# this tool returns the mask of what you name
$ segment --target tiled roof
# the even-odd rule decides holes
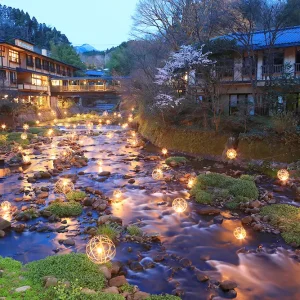
[[[276,34],[276,39],[273,47],[281,47],[300,46],[300,26],[296,26],[294,27],[290,27],[279,30]],[[253,33],[253,37],[252,37],[254,49],[262,49],[267,47],[271,44],[270,41],[273,31],[268,32],[264,31],[258,31]],[[241,38],[239,38],[239,34],[231,34],[222,36],[215,39],[223,38],[224,39],[235,40],[239,46],[243,46],[243,42],[241,42]],[[242,38],[243,34],[240,34]]]

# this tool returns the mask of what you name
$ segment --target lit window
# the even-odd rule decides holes
[[[47,86],[47,81],[45,77],[40,75],[32,74],[32,83],[33,85],[42,86]]]
[[[19,53],[17,51],[9,50],[9,60],[16,63],[19,63]]]
[[[0,57],[4,57],[5,53],[5,47],[4,46],[0,46]]]

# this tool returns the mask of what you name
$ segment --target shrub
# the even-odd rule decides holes
[[[193,187],[190,192],[190,194],[196,198],[196,202],[199,203],[204,204],[208,204],[212,203],[212,195],[209,193],[201,189],[201,185],[200,185],[196,183]]]
[[[292,113],[278,113],[272,117],[272,124],[274,131],[280,134],[287,132],[296,131],[299,118]]]
[[[66,217],[79,216],[82,212],[82,207],[80,203],[72,202],[55,202],[51,204],[50,204],[47,209],[48,210],[53,214],[59,217]]]
[[[285,204],[273,204],[275,205],[264,206],[260,213],[263,216],[269,216],[271,225],[275,227],[280,228],[282,231],[281,235],[287,243],[294,243],[298,246],[300,246],[300,208],[291,205]]]
[[[43,276],[53,276],[60,280],[66,280],[76,284],[81,287],[86,287],[91,289],[100,290],[104,289],[105,283],[105,278],[101,271],[99,270],[99,266],[90,261],[85,254],[79,254],[71,253],[71,254],[52,256],[50,256],[42,260],[36,261],[30,263],[25,266],[28,271],[26,276],[35,283],[42,284]]]
[[[131,225],[127,227],[127,231],[129,235],[134,236],[140,236],[144,233],[143,232],[138,226],[134,225]]]
[[[176,164],[177,165],[183,165],[187,163],[189,161],[184,157],[170,157],[166,159],[165,163],[168,165]]]
[[[107,224],[99,226],[97,230],[97,234],[101,235],[105,235],[109,237],[110,239],[114,240],[121,231],[123,229],[121,229],[115,224]]]
[[[72,191],[66,194],[66,196],[67,200],[70,201],[80,201],[84,199],[86,197],[86,193],[82,191]]]

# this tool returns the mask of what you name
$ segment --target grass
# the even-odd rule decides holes
[[[281,234],[285,241],[289,244],[294,243],[298,246],[300,246],[300,208],[291,205],[285,204],[276,204],[263,207],[260,213],[263,216],[269,216],[271,225],[277,228],[280,228],[282,232]]]
[[[85,254],[72,253],[67,255],[50,256],[42,260],[36,261],[30,263],[25,266],[28,271],[27,276],[32,282],[38,284],[42,284],[42,278],[45,276],[53,276],[60,280],[66,280],[74,283],[76,282],[78,286],[96,290],[102,290],[105,286],[105,278],[101,271],[99,270],[99,266],[91,262]]]
[[[66,196],[67,200],[70,201],[79,201],[83,200],[86,196],[86,193],[82,191],[73,191],[66,194]]]
[[[134,236],[140,236],[144,233],[143,232],[138,226],[134,225],[131,225],[127,227],[127,231],[129,235]]]
[[[126,292],[130,293],[131,294],[134,292],[135,288],[134,286],[129,284],[124,284],[126,285],[122,285],[119,289],[121,293]]]
[[[54,202],[45,209],[48,210],[53,214],[59,217],[72,217],[79,216],[82,212],[82,207],[80,203],[72,202]]]
[[[183,165],[187,163],[189,161],[184,157],[171,157],[167,158],[165,162],[167,165],[171,165],[172,163],[176,163],[176,165]]]
[[[190,192],[192,196],[194,196],[197,202],[203,204],[212,204],[214,200],[218,198],[227,199],[232,195],[233,199],[229,204],[228,208],[236,208],[241,202],[245,202],[251,199],[257,199],[258,195],[258,190],[254,182],[254,178],[251,176],[245,175],[240,178],[234,178],[226,175],[215,173],[210,173],[208,174],[202,174],[198,176],[195,184]]]
[[[105,235],[109,237],[110,239],[114,240],[120,233],[122,229],[121,229],[117,226],[114,224],[107,224],[99,226],[97,230],[97,234],[101,235]]]

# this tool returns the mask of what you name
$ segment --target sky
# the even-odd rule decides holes
[[[0,4],[22,9],[26,12],[28,12],[31,17],[35,16],[40,23],[44,23],[53,27],[65,34],[74,46],[79,46],[86,43],[91,45],[99,50],[103,50],[110,48],[130,39],[130,32],[132,25],[131,17],[134,13],[138,0],[53,0],[49,1],[41,0],[0,0]]]

